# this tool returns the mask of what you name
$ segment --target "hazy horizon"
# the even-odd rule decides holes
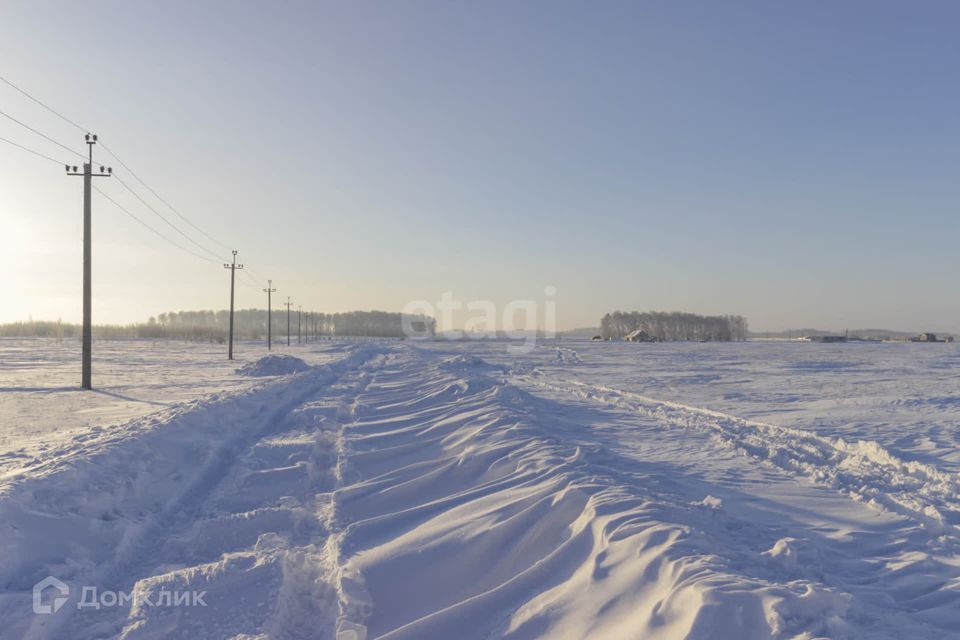
[[[146,182],[215,241],[174,217],[99,147],[94,154],[208,251],[207,262],[166,243],[94,193],[94,323],[129,323],[174,310],[228,307],[227,247],[239,250],[238,308],[265,308],[266,278],[276,287],[275,308],[285,301],[326,312],[372,309],[399,311],[412,300],[436,301],[447,290],[463,301],[488,300],[500,308],[515,299],[543,301],[545,288],[554,287],[558,329],[593,327],[612,310],[678,310],[704,314],[741,314],[757,332],[803,327],[828,330],[872,326],[905,331],[959,331],[960,301],[953,294],[960,261],[955,251],[960,91],[951,80],[960,44],[953,33],[960,8],[950,3],[736,4],[452,4],[440,2],[345,4],[110,3],[86,4],[22,3],[1,5],[0,74],[96,134]],[[36,319],[79,321],[81,308],[81,181],[51,163],[0,142],[1,267],[13,280],[0,304],[0,323]],[[79,151],[83,134],[0,82],[0,110]],[[0,137],[79,165],[80,159],[0,116]],[[110,177],[95,185],[154,227],[196,251]]]
[[[936,333],[952,334],[956,332],[948,327],[934,327],[926,325],[919,327],[890,327],[869,325],[865,326],[835,327],[819,326],[792,325],[782,328],[765,328],[749,327],[749,334],[773,334],[809,331],[831,331],[840,335],[847,331],[857,333],[882,332],[917,334],[928,331]],[[597,323],[573,327],[560,328],[558,332],[567,333],[582,331],[600,331],[599,317]],[[114,323],[104,321],[93,324],[104,326],[119,326],[133,324],[145,324],[158,316],[154,315],[146,318]],[[379,311],[394,312],[398,310],[382,309],[353,309],[328,312],[322,310],[304,309],[303,311],[334,314],[339,313],[348,313],[352,311],[373,312]],[[0,322],[0,325],[22,322],[56,322],[58,318],[42,318],[27,316],[29,318]],[[183,309],[172,311],[176,313],[193,313],[207,311],[218,313],[227,313],[228,307],[207,309]],[[446,330],[465,331],[467,322],[460,322],[448,327],[438,326],[438,333]],[[237,311],[257,311],[266,312],[266,307],[237,307]],[[286,312],[285,306],[273,309],[273,313],[278,317],[285,316]],[[295,333],[297,310],[291,311]],[[79,321],[70,321],[60,318],[63,322],[79,326]],[[535,330],[543,330],[542,326]],[[802,333],[797,333],[798,338]]]

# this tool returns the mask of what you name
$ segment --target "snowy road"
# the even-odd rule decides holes
[[[0,638],[438,638],[951,638],[960,623],[960,558],[957,547],[956,474],[928,462],[904,461],[881,446],[756,420],[574,379],[569,372],[492,363],[462,350],[399,344],[353,346],[311,370],[67,442],[0,483]],[[203,593],[205,606],[164,606],[152,601],[79,608],[84,588],[102,593]],[[33,614],[30,588],[49,574],[69,584],[71,598],[56,614]]]

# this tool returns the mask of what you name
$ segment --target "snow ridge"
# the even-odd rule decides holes
[[[653,398],[613,388],[574,381],[552,379],[539,370],[518,372],[516,377],[537,387],[571,394],[578,397],[608,404],[654,418],[665,423],[709,433],[724,445],[765,461],[790,473],[803,476],[846,493],[852,498],[911,518],[926,529],[940,543],[960,543],[960,475],[947,473],[922,462],[901,460],[875,442],[863,440],[849,442],[841,438],[824,437],[812,432],[755,421],[716,411]]]
[[[703,532],[725,517],[716,498],[694,505],[653,492],[644,482],[609,466],[603,447],[585,448],[564,443],[554,419],[543,423],[544,403],[489,373],[497,369],[477,359],[427,361],[415,351],[400,351],[376,374],[366,393],[359,396],[355,422],[344,426],[348,482],[336,495],[344,574],[364,605],[346,610],[348,621],[368,636],[386,639],[461,638],[652,638],[707,637],[719,627],[730,637],[850,636],[845,617],[853,599],[847,594],[789,571],[770,571],[770,558],[756,554],[747,573],[743,554]]]

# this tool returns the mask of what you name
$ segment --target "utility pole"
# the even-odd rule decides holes
[[[290,346],[290,307],[293,305],[290,301],[290,296],[287,296],[287,302],[283,304],[285,304],[287,308],[287,346]]]
[[[109,177],[112,173],[112,168],[100,166],[100,173],[93,173],[92,150],[93,146],[97,141],[97,136],[87,133],[85,138],[88,149],[88,162],[83,164],[82,173],[77,166],[66,165],[66,174],[73,176],[83,176],[84,180],[83,260],[83,319],[82,342],[82,388],[88,390],[92,389],[91,373],[92,353],[92,280],[91,276],[92,264],[92,243],[91,234],[92,220],[91,201],[92,177]]]
[[[272,349],[272,309],[271,296],[273,292],[276,292],[276,288],[272,288],[272,280],[268,280],[268,288],[262,290],[268,293],[268,351]]]
[[[235,271],[238,269],[243,269],[243,265],[236,263],[237,250],[232,250],[233,259],[232,264],[224,264],[224,268],[231,269],[230,284],[230,304],[229,327],[229,335],[228,360],[233,360],[234,323],[234,299]]]
[[[304,339],[305,343],[310,343],[310,334],[311,320],[309,312],[305,312],[304,320],[305,326],[305,330],[304,328],[305,334]]]
[[[302,306],[298,306],[298,344],[301,344],[301,324]]]

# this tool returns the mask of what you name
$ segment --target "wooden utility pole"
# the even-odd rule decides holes
[[[224,268],[231,269],[230,284],[230,302],[229,325],[229,335],[228,360],[233,360],[234,323],[235,278],[235,271],[238,269],[243,269],[243,264],[236,264],[236,259],[237,251],[233,249],[232,253],[233,259],[231,264],[224,264]]]
[[[298,344],[301,344],[301,324],[302,306],[298,306]]]
[[[268,294],[268,351],[272,349],[272,305],[271,296],[273,292],[276,292],[276,288],[272,288],[272,280],[268,280],[268,288],[262,290]]]
[[[93,145],[97,143],[97,136],[87,133],[85,138],[88,149],[88,162],[83,164],[82,172],[75,166],[66,165],[67,175],[84,177],[84,211],[83,234],[83,318],[82,341],[82,388],[88,390],[92,389],[92,376],[91,372],[92,356],[92,241],[91,234],[92,220],[91,201],[92,177],[109,177],[112,173],[112,168],[100,166],[100,173],[93,173],[92,152]]]

